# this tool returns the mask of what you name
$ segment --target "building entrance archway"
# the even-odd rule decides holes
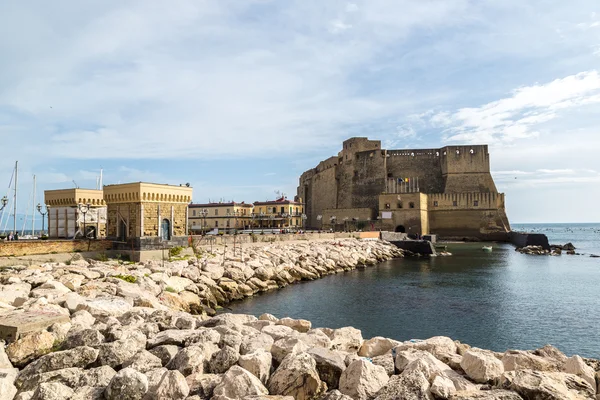
[[[398,233],[406,233],[406,229],[403,225],[399,225],[395,228],[395,232]]]
[[[163,219],[161,226],[161,235],[163,240],[170,240],[171,238],[171,232],[170,227],[171,225],[169,220],[167,219]]]

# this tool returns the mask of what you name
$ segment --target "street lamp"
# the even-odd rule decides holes
[[[5,208],[8,203],[8,200],[7,196],[5,196],[0,200],[1,208],[0,206],[0,211],[1,211]]]
[[[332,226],[332,231],[335,231],[335,225],[337,218],[336,216],[331,216],[330,219],[330,223]]]
[[[89,203],[84,205],[84,204],[79,203],[78,205],[78,209],[83,215],[83,235],[85,239],[87,237],[86,228],[86,215],[89,210],[90,210],[91,206]]]
[[[208,211],[206,208],[199,211],[200,215],[203,219],[203,223],[202,234],[205,235],[206,223],[206,216],[208,215]]]
[[[47,215],[48,211],[46,204],[45,206],[44,204],[45,212],[42,212],[42,206],[39,202],[36,208],[38,212],[42,215],[42,233],[41,231],[42,236],[44,235],[45,225],[45,215]]]
[[[301,221],[302,226],[302,230],[304,233],[305,229],[305,222],[307,219],[307,215],[303,213],[301,216],[302,223]]]

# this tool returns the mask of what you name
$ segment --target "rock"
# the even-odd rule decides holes
[[[364,342],[360,348],[358,355],[364,357],[370,357],[370,358],[382,355],[387,353],[395,346],[395,342],[389,339],[381,337],[374,337]]]
[[[13,366],[9,359],[9,358],[5,351],[4,347],[5,346],[0,343],[0,369],[7,369],[13,368]]]
[[[594,369],[585,364],[584,360],[580,356],[576,355],[566,361],[563,368],[563,372],[573,374],[578,376],[586,381],[594,388],[596,387],[595,373]]]
[[[504,371],[511,371],[525,369],[548,371],[557,370],[557,365],[539,356],[527,352],[510,350],[505,353],[502,358],[502,362],[504,367]]]
[[[480,400],[522,400],[524,399],[515,392],[499,389],[494,389],[492,390],[487,390],[459,391],[452,394],[449,398],[451,400],[469,400],[473,399]]]
[[[527,370],[505,372],[500,378],[499,386],[504,389],[515,391],[525,399],[585,399],[592,398],[595,394],[595,389],[591,387],[589,383],[576,375],[558,372],[544,372]]]
[[[261,333],[255,336],[242,338],[242,342],[240,346],[240,354],[244,355],[255,351],[261,349],[270,352],[274,341],[273,337],[265,333]]]
[[[456,391],[454,384],[449,378],[439,375],[434,378],[430,388],[431,393],[438,398],[447,399],[451,396],[450,395]]]
[[[86,310],[93,316],[97,318],[100,317],[113,316],[117,317],[132,309],[132,304],[124,299],[119,297],[105,297],[103,298],[89,299],[77,306],[77,311],[82,310]]]
[[[139,351],[143,350],[146,344],[146,337],[140,331],[129,331],[122,337],[124,338],[108,343],[104,343],[98,346],[99,353],[98,358],[98,365],[108,365],[114,368],[119,367],[136,355]]]
[[[261,331],[261,332],[270,336],[276,341],[286,338],[295,336],[297,332],[287,326],[279,325],[271,325],[269,326],[265,326]]]
[[[61,343],[65,341],[72,326],[71,322],[67,322],[61,323],[60,322],[52,325],[47,330],[55,336],[55,343]]]
[[[461,364],[461,366],[470,379],[479,383],[485,383],[500,376],[504,371],[503,363],[494,356],[491,352],[477,351],[468,351],[463,357]]]
[[[203,271],[207,273],[210,278],[214,280],[217,280],[223,277],[225,270],[223,267],[217,264],[207,264],[202,267]]]
[[[316,362],[316,366],[320,379],[327,384],[328,389],[337,389],[339,385],[339,380],[346,367],[344,360],[339,353],[326,349],[317,347],[309,350],[308,353]]]
[[[278,340],[272,345],[271,350],[273,357],[278,363],[282,362],[284,358],[290,354],[296,354],[304,352],[308,350],[308,346],[304,342],[299,339],[295,337],[285,338]]]
[[[222,379],[222,375],[210,374],[196,373],[190,375],[186,377],[186,381],[188,384],[190,390],[190,394],[198,395],[201,399],[208,399],[212,398],[215,387],[220,383]]]
[[[69,349],[81,346],[97,347],[105,341],[105,337],[96,329],[91,328],[87,329],[77,330],[67,336],[62,348]]]
[[[71,317],[71,323],[74,329],[86,329],[91,328],[96,320],[96,318],[89,313],[89,312],[85,310],[81,310],[75,312]]]
[[[373,364],[379,366],[383,367],[386,371],[389,377],[390,376],[395,374],[395,364],[393,356],[390,354],[384,354],[386,355],[377,356],[372,358],[371,360]]]
[[[148,390],[148,378],[143,374],[131,368],[124,368],[114,376],[105,390],[105,396],[106,400],[141,400]]]
[[[390,378],[388,382],[377,394],[374,400],[394,400],[398,399],[407,400],[433,400],[433,396],[431,395],[429,382],[425,376],[420,371],[412,371],[409,373],[403,373],[400,375],[395,375]]]
[[[152,348],[150,351],[150,353],[156,356],[161,360],[162,366],[166,366],[175,356],[181,349],[181,348],[175,345],[162,345]]]
[[[239,356],[238,365],[250,372],[259,379],[262,383],[266,385],[270,376],[270,372],[272,364],[272,357],[271,353],[263,349],[258,349],[251,353]]]
[[[58,382],[46,382],[40,384],[33,393],[32,400],[69,400],[74,393],[73,389]]]
[[[189,394],[190,390],[187,382],[184,376],[180,372],[175,370],[176,371],[169,371],[164,374],[157,387],[153,391],[148,393],[148,397],[155,399],[185,399]]]
[[[321,400],[353,400],[352,397],[343,394],[338,390],[332,390],[324,395],[324,396],[319,399]]]
[[[166,366],[169,370],[177,370],[186,376],[196,373],[204,373],[204,366],[206,358],[205,355],[205,350],[203,347],[194,345],[189,347],[184,348],[178,352],[175,356]]]
[[[533,355],[534,354],[543,358],[547,360],[552,361],[556,364],[559,369],[562,369],[562,365],[567,361],[568,357],[558,349],[550,345],[547,345],[542,348],[533,351]]]
[[[258,317],[259,320],[265,321],[278,322],[278,319],[274,316],[271,314],[265,313]]]
[[[154,393],[159,384],[163,376],[169,371],[165,368],[160,368],[152,370],[144,373],[148,381],[148,393]],[[153,397],[149,395],[145,397]]]
[[[287,396],[292,396],[297,399],[311,399],[326,391],[326,387],[320,379],[316,367],[316,363],[314,359],[305,352],[300,354],[289,354],[281,363],[270,378],[267,386],[271,394]]]
[[[19,375],[17,382],[22,382],[26,380],[34,374],[75,367],[84,368],[96,361],[99,351],[89,347],[79,347],[70,350],[60,351],[45,355],[34,361],[24,368]]]
[[[339,391],[357,400],[364,400],[372,398],[388,382],[389,378],[384,368],[379,366],[375,366],[371,362],[361,359],[353,362],[345,369],[340,378],[339,385]]]
[[[161,359],[153,354],[146,350],[141,350],[129,359],[122,364],[123,368],[131,368],[143,373],[147,372],[151,370],[163,367]]]
[[[220,351],[215,352],[210,360],[209,367],[209,372],[217,374],[225,373],[229,368],[237,363],[240,355],[238,351],[228,346],[224,346]]]
[[[22,367],[32,360],[50,351],[54,345],[55,339],[54,335],[44,330],[44,331],[35,332],[27,335],[9,344],[6,350],[6,354],[14,366]]]
[[[93,387],[85,386],[83,387],[79,387],[74,394],[69,400],[105,400],[104,394],[105,388],[103,387]]]
[[[318,347],[322,347],[328,349],[331,347],[331,341],[328,336],[323,333],[322,331],[318,330],[310,330],[305,334],[301,334],[297,336],[300,340],[304,342],[309,348]]]
[[[340,351],[357,353],[362,345],[363,340],[362,336],[361,331],[355,328],[351,327],[343,327],[345,328],[334,329],[331,339],[331,349],[334,350]]]
[[[27,391],[32,390],[33,392],[40,383],[51,382],[58,382],[72,388],[79,386],[79,382],[83,373],[83,369],[79,368],[67,368],[58,370],[35,374],[31,376],[27,380],[20,382],[19,391]]]
[[[81,376],[77,386],[82,387],[82,386],[93,387],[100,387],[105,388],[116,374],[115,370],[109,366],[101,366],[101,367],[84,370]]]
[[[304,333],[308,332],[310,330],[312,325],[310,321],[305,320],[301,319],[292,319],[287,317],[283,318],[276,322],[277,325],[287,326],[299,332]]]
[[[270,394],[261,381],[248,371],[238,366],[233,366],[224,374],[221,382],[214,388],[213,395],[213,399],[218,400],[223,400],[241,398],[252,395],[265,395]]]
[[[14,368],[0,368],[0,399],[12,400],[17,393],[17,389],[14,383],[16,379],[18,373],[18,369]]]

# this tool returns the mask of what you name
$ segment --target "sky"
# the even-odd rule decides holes
[[[74,187],[95,188],[101,168],[105,184],[139,181],[175,184],[191,183],[194,202],[229,200],[252,202],[276,198],[278,192],[293,198],[300,174],[340,151],[342,141],[355,135],[381,140],[385,149],[434,148],[456,144],[489,144],[492,172],[499,191],[506,193],[508,218],[513,222],[600,222],[600,158],[600,3],[596,0],[287,0],[179,0],[175,2],[148,0],[89,0],[84,2],[35,0],[0,3],[0,197],[7,193],[15,160],[19,161],[19,213],[32,208],[32,175],[37,176],[37,195],[33,203],[43,202],[43,190]]]

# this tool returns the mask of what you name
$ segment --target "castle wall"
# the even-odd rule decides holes
[[[479,192],[497,192],[497,190],[490,172],[489,154],[487,145],[480,145],[478,146],[452,146],[444,147],[441,151],[442,164],[441,165],[445,183],[443,192],[448,193]]]
[[[428,193],[439,193],[444,191],[444,179],[442,174],[440,150],[431,149],[425,149],[423,150],[388,150],[386,158],[387,170],[387,176],[394,179],[403,178],[418,178],[419,188],[421,192]]]

